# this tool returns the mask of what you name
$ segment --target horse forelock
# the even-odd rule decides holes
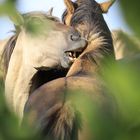
[[[74,8],[75,10],[71,20],[71,25],[74,26],[77,24],[81,23],[83,20],[87,20],[88,22],[93,22],[93,20],[94,17],[95,19],[95,14],[102,14],[102,11],[99,5],[96,1],[92,0],[80,0],[82,1],[77,1],[73,3]],[[66,9],[62,16],[62,21],[65,22],[66,14],[67,16],[67,11]],[[91,18],[92,18],[92,19],[89,19]],[[89,20],[92,20],[92,21],[91,21]]]
[[[96,29],[97,32],[101,32],[100,36],[101,35],[104,36],[104,37],[109,39],[112,40],[111,34],[109,29],[103,17],[101,8],[99,4],[94,0],[82,0],[74,3],[75,10],[73,15],[71,19],[71,26],[77,27],[81,25],[79,24],[85,24],[86,26],[86,32],[89,33],[98,25],[98,29]],[[65,22],[65,18],[66,18],[67,11],[66,10],[63,14],[62,18],[63,22]]]
[[[89,0],[85,1],[81,1],[78,5],[78,7],[75,11],[72,18],[71,23],[72,26],[75,26],[75,24],[83,22],[83,20],[86,20],[88,22],[93,22],[95,18],[96,19],[100,19],[99,18],[102,14],[101,8],[100,8],[99,4],[92,0]]]
[[[37,18],[47,20],[51,20],[56,22],[60,22],[60,19],[57,17],[50,15],[46,14],[48,13],[42,12],[36,11],[38,12],[34,11],[36,12],[32,12],[24,14],[23,15],[23,16],[25,20],[31,18]]]

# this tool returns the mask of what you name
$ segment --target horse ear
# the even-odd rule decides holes
[[[66,6],[67,10],[67,14],[65,20],[65,24],[69,26],[70,24],[71,19],[75,9],[74,10],[74,5],[72,1],[70,0],[64,0],[64,2]]]
[[[73,14],[74,12],[74,6],[71,0],[64,0],[64,2],[67,8],[67,10],[69,14]]]
[[[111,0],[106,2],[100,3],[101,10],[102,8],[102,13],[107,13],[109,9],[113,4],[115,1],[116,0]]]
[[[23,17],[19,12],[15,11],[13,15],[12,13],[10,16],[10,18],[13,22],[15,26],[19,26],[23,25],[24,21],[24,18]]]
[[[46,14],[50,16],[52,16],[53,11],[53,7],[52,6],[49,10],[49,12],[48,10]]]

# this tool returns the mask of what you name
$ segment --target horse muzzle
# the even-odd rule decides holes
[[[68,48],[68,49],[64,51],[63,57],[64,61],[61,61],[61,63],[62,67],[67,68],[71,66],[71,65],[80,55],[86,48],[87,47],[87,43],[86,39],[82,38],[81,39],[81,40],[73,45],[73,46],[70,47],[72,48]]]

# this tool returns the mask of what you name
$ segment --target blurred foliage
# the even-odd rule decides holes
[[[9,17],[13,23],[16,29],[16,32],[19,32],[23,26],[29,33],[32,33],[32,35],[39,35],[41,31],[42,32],[47,31],[47,32],[51,29],[51,25],[52,25],[49,21],[44,18],[44,21],[42,17],[42,20],[38,18],[30,18],[30,16],[28,14],[22,15],[17,11],[16,6],[16,0],[4,0],[4,2],[0,4],[0,15],[5,15]]]
[[[109,116],[104,114],[101,110],[100,105],[93,101],[88,97],[84,95],[81,91],[76,92],[75,96],[70,97],[73,102],[78,110],[84,112],[83,115],[87,120],[89,130],[87,130],[95,133],[89,139],[93,140],[93,137],[99,140],[111,140],[109,139],[116,140],[140,140],[140,85],[139,87],[140,81],[140,55],[138,54],[121,60],[116,63],[110,63],[110,67],[104,67],[103,72],[103,79],[106,83],[109,92],[112,97],[112,105],[113,107],[115,102],[117,110],[114,117],[114,111],[111,112]],[[40,138],[39,134],[31,128],[25,122],[23,126],[19,128],[19,121],[13,113],[9,111],[5,103],[4,99],[3,86],[3,82],[0,78],[0,140],[7,140],[11,139],[16,140],[29,140],[33,139],[35,140],[39,140]],[[140,38],[140,21],[139,17],[140,11],[140,1],[136,0],[133,3],[127,0],[121,0],[120,3],[125,17],[127,22],[134,31],[134,33]],[[18,14],[15,7],[16,0],[5,0],[0,6],[0,15],[7,13],[14,21],[15,25],[19,25],[23,24],[23,20]],[[36,26],[38,26],[38,23],[34,22],[33,23],[29,22],[27,29],[33,31],[34,31]],[[128,37],[124,37],[127,43],[130,45],[129,41],[130,41]],[[131,48],[135,44],[131,42]]]
[[[120,0],[120,2],[123,12],[125,18],[128,24],[133,29],[135,34],[140,38],[140,26],[139,28],[140,22],[140,17],[139,19],[140,11],[140,1],[138,0],[133,1],[127,0]]]
[[[24,121],[24,125],[20,126],[19,121],[19,119],[10,111],[6,105],[4,98],[4,84],[2,78],[0,78],[0,140],[8,140],[12,139],[13,140],[30,140],[32,139],[37,140],[41,139],[41,138],[38,132],[30,126],[25,122]]]
[[[93,101],[92,99],[84,94],[86,92],[80,91],[76,92],[71,98],[79,112],[83,112],[81,116],[82,116],[82,119],[85,119],[87,123],[87,127],[88,126],[85,131],[91,131],[91,136],[88,140],[93,140],[94,138],[97,140],[112,140],[110,139],[117,140],[139,140],[140,138],[140,85],[139,87],[140,79],[140,74],[139,76],[140,66],[139,64],[140,60],[140,55],[136,55],[136,56],[118,61],[118,62],[114,63],[108,62],[110,63],[106,68],[106,64],[104,67],[102,71],[103,75],[101,77],[105,82],[105,84],[107,88],[108,97],[110,97],[111,101],[108,105],[108,108],[105,107],[105,104],[101,107],[97,99]],[[91,128],[89,130],[87,128]]]
[[[16,0],[4,0],[4,2],[0,4],[0,15],[8,15],[14,23],[16,25],[22,25],[24,21],[23,20],[19,13],[17,11],[15,6],[16,2]]]
[[[118,110],[117,117],[117,121],[119,125],[118,129],[122,131],[117,134],[118,140],[124,139],[128,140],[130,139],[139,140],[140,138],[140,109],[139,111],[140,103],[140,87],[139,85],[140,81],[140,77],[139,73],[140,69],[140,64],[139,66],[140,59],[139,55],[133,57],[118,61],[116,64],[113,64],[108,68],[105,67],[104,72],[104,78],[106,82],[106,84],[109,90],[113,96],[117,105]]]
[[[10,111],[5,102],[4,95],[4,88],[3,73],[0,68],[0,140],[37,140],[42,139],[39,132],[34,128],[27,123],[26,119],[25,118],[24,123],[23,122],[21,126],[20,123],[19,118],[12,112]],[[6,15],[6,16],[8,15],[13,22],[16,27],[17,28],[18,28],[23,25],[27,28],[28,31],[32,33],[36,33],[36,29],[38,32],[38,27],[42,26],[43,25],[29,24],[32,22],[25,24],[24,23],[23,18],[17,11],[15,7],[16,1],[17,0],[5,0],[1,3],[0,4],[0,16]],[[42,30],[42,27],[41,28]]]
[[[24,28],[25,28],[27,32],[31,33],[33,35],[37,36],[41,34],[42,35],[44,33],[46,37],[47,35],[52,28],[53,24],[52,21],[48,20],[46,20],[48,19],[42,16],[44,15],[40,15],[40,17],[39,19],[37,14],[37,17],[32,17],[27,14],[28,15],[24,15]]]

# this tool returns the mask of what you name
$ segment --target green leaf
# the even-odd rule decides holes
[[[138,0],[133,1],[127,0],[120,0],[120,2],[123,12],[125,18],[128,24],[133,30],[136,35],[140,38],[140,17],[139,19],[140,13],[140,1]]]

